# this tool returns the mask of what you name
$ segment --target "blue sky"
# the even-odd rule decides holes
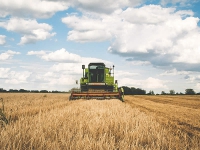
[[[89,1],[89,0],[19,0],[15,1],[11,0],[0,0],[0,88],[8,89],[47,90],[56,90],[67,91],[74,87],[78,87],[74,82],[82,76],[81,64],[86,65],[91,62],[103,62],[109,67],[115,64],[115,77],[120,85],[145,89],[147,92],[152,89],[155,93],[168,92],[173,89],[176,92],[184,92],[186,88],[191,88],[200,93],[200,57],[200,24],[199,20],[200,16],[200,0],[195,0],[191,1],[187,0],[153,0],[149,1],[139,0],[109,0],[105,2],[98,0]]]

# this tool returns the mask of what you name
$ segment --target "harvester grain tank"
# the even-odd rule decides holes
[[[117,80],[114,80],[114,64],[112,68],[110,68],[106,67],[104,63],[89,63],[88,68],[86,68],[84,64],[83,66],[82,64],[83,76],[80,80],[80,90],[76,90],[72,91],[70,96],[69,99],[70,100],[83,99],[111,99],[116,98],[122,101],[123,101],[123,90],[121,90],[118,86]]]

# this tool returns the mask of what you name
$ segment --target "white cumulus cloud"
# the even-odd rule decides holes
[[[143,80],[143,84],[146,85],[144,87],[151,89],[167,89],[167,86],[164,84],[169,81],[164,81],[162,80],[150,77],[148,78],[144,81]]]
[[[39,56],[47,54],[46,53],[46,52],[42,50],[43,51],[30,51],[26,54],[29,55],[35,55]]]
[[[3,78],[8,78],[8,74],[10,70],[10,68],[0,68],[0,79]]]
[[[14,0],[16,1],[10,0],[0,0],[0,17],[13,16],[21,17],[48,18],[55,14],[56,12],[61,11],[67,10],[69,7],[73,7],[79,9],[80,11],[89,12],[100,13],[109,14],[113,12],[118,9],[125,8],[129,6],[133,6],[132,7],[140,5],[143,1],[144,0],[108,0],[103,2],[100,0],[92,0],[94,1],[86,0],[66,0],[68,1],[62,0]]]
[[[0,0],[0,17],[5,17],[11,15],[11,16],[30,17],[42,18],[46,18],[50,17],[58,11],[62,11],[67,9],[68,8],[68,4],[66,2],[62,1],[56,1],[38,0]]]
[[[2,27],[6,29],[8,31],[16,32],[17,33],[22,34],[21,40],[19,44],[20,45],[26,44],[29,43],[34,43],[41,40],[45,40],[55,35],[55,33],[51,33],[53,27],[48,24],[44,23],[39,23],[34,19],[30,19],[14,18],[10,18],[10,19],[4,22],[0,22],[0,27]]]
[[[28,80],[28,78],[31,74],[31,72],[27,71],[17,71],[19,72],[15,71],[10,71],[8,74],[9,78],[8,76],[8,79],[5,80],[5,83],[10,84],[15,84],[28,83],[27,78]]]
[[[74,64],[78,63],[89,64],[91,62],[106,62],[104,63],[111,65],[109,64],[113,64],[111,62],[101,59],[89,57],[81,57],[80,55],[73,53],[68,52],[65,48],[61,48],[61,49],[51,52],[43,51],[44,50],[40,51],[30,51],[26,54],[29,55],[35,55],[46,61],[58,62],[63,63],[76,63]]]
[[[4,45],[6,42],[5,38],[7,37],[4,35],[0,35],[0,45]]]
[[[15,84],[26,83],[29,81],[27,80],[28,78],[31,74],[31,72],[27,71],[14,71],[10,68],[0,68],[0,79],[2,78],[6,80],[4,82],[7,84]]]
[[[80,56],[76,54],[70,53],[63,48],[54,52],[49,52],[51,53],[42,56],[41,58],[47,61],[63,62],[79,62],[81,61],[81,57]]]
[[[187,71],[177,71],[177,70],[175,67],[174,69],[165,71],[165,72],[160,74],[160,76],[172,76],[183,75],[187,75],[190,73]]]
[[[20,54],[20,52],[17,52],[10,50],[7,51],[2,53],[0,53],[0,60],[5,60],[10,59],[15,55]]]
[[[103,20],[95,19],[91,19],[87,17],[80,18],[76,16],[72,15],[73,16],[67,16],[69,17],[62,18],[62,22],[69,26],[70,27],[74,29],[68,33],[68,37],[67,39],[71,41],[84,42],[98,42],[110,39],[111,38],[111,34],[106,29],[106,25],[101,21]]]
[[[175,5],[176,4],[180,4],[182,6],[186,5],[192,2],[196,2],[195,1],[185,0],[161,0],[161,4],[164,5],[171,4]]]
[[[168,82],[170,81],[168,81],[159,79],[151,77],[146,78],[148,79],[139,80],[135,80],[132,78],[128,78],[127,77],[119,79],[119,82],[120,86],[125,85],[131,87],[135,87],[139,88],[137,87],[144,89],[154,90],[157,89],[166,89],[168,88],[166,84]]]
[[[73,0],[71,4],[73,6],[78,8],[82,11],[88,11],[98,13],[102,13],[107,14],[111,13],[116,10],[118,9],[125,8],[129,6],[131,6],[133,7],[138,5],[142,3],[144,1],[142,0],[107,0],[103,2],[100,0]]]
[[[123,26],[121,31],[114,32],[117,34],[116,39],[109,48],[110,52],[122,54],[125,53],[133,53],[133,55],[144,55],[152,54],[147,57],[156,57],[154,56],[164,57],[168,54],[171,55],[171,59],[175,61],[174,55],[179,58],[180,58],[183,53],[182,52],[181,44],[178,43],[182,40],[186,41],[183,38],[191,37],[190,33],[199,35],[197,23],[200,19],[190,16],[185,19],[178,13],[172,8],[163,8],[160,6],[150,5],[139,8],[134,8],[128,9],[122,12],[119,17],[124,18],[124,21],[119,23]],[[194,44],[197,44],[197,40],[194,38],[192,38]],[[197,54],[198,51],[194,49],[190,49],[196,51]]]
[[[200,91],[200,83],[196,83],[195,87],[195,91],[199,93]]]

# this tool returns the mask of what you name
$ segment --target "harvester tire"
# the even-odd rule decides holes
[[[72,99],[71,95],[70,97],[69,95],[69,101],[73,100]]]
[[[124,98],[122,96],[120,100],[123,102],[124,102]]]

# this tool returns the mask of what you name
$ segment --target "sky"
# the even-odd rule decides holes
[[[74,87],[80,87],[74,82],[82,77],[82,64],[87,65],[91,62],[104,62],[108,68],[115,65],[115,78],[118,82],[119,86],[125,86],[139,88],[146,90],[147,92],[151,90],[159,94],[163,91],[168,92],[171,90],[184,93],[186,89],[190,88],[200,93],[200,20],[200,0],[151,0],[147,1],[143,0],[108,0],[104,2],[100,0],[5,0],[0,0],[0,88],[8,89],[45,90],[53,91],[51,90],[67,91]]]

